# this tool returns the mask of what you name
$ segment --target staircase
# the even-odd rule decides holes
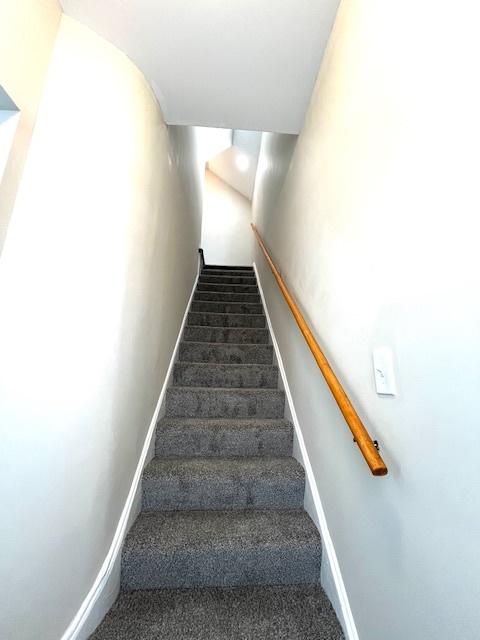
[[[318,531],[303,508],[305,478],[302,466],[292,457],[293,427],[284,417],[284,392],[278,389],[278,369],[273,363],[273,352],[254,273],[251,267],[206,267],[200,275],[173,373],[173,386],[167,389],[165,415],[159,422],[156,435],[156,455],[145,469],[143,479],[143,509],[123,543],[120,597],[91,638],[95,640],[176,640],[255,640],[339,640],[344,638],[332,608],[320,586],[321,543]]]

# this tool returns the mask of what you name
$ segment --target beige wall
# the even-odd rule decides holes
[[[205,183],[202,226],[202,246],[207,264],[230,265],[251,265],[253,257],[253,235],[250,227],[251,219],[251,204],[249,200],[211,172],[207,170],[205,174]]]
[[[370,431],[378,439],[390,473],[385,479],[371,477],[295,326],[259,253],[256,258],[303,432],[361,640],[452,639],[475,640],[479,633],[478,596],[480,514],[478,507],[480,432],[479,428],[480,296],[478,153],[480,147],[478,75],[479,41],[475,33],[477,7],[464,1],[454,8],[441,3],[343,1],[289,171],[290,143],[274,135],[264,136],[253,216],[283,275]],[[372,349],[385,344],[393,350],[399,391],[396,397],[379,397],[373,383]]]
[[[124,55],[85,27],[63,17],[31,145],[2,257],[0,276],[0,423],[1,427],[0,500],[2,506],[1,601],[7,604],[0,623],[0,637],[21,640],[61,638],[97,577],[109,549],[141,454],[196,273],[201,220],[200,183],[192,128],[166,128],[158,105],[142,75]]]
[[[1,0],[0,5],[0,83],[22,112],[3,177],[0,182],[0,255],[26,158],[35,122],[36,114],[41,97],[48,65],[61,17],[61,9],[57,0]]]

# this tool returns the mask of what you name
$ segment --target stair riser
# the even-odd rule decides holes
[[[220,276],[212,275],[199,275],[199,282],[205,282],[223,284],[256,285],[256,277],[240,276],[230,276],[232,275]]]
[[[298,509],[303,507],[304,487],[304,479],[299,479],[295,481],[278,479],[272,480],[259,478],[252,480],[214,480],[198,482],[181,479],[144,479],[142,487],[143,509],[168,510],[202,509],[209,510],[250,509]]]
[[[308,545],[296,547],[290,545],[285,547],[232,548],[215,551],[197,549],[193,552],[186,550],[179,550],[168,554],[137,552],[124,553],[122,559],[122,590],[166,588],[186,588],[198,586],[229,586],[281,584],[318,584],[320,579],[321,553],[316,545]]]
[[[203,270],[208,271],[225,271],[234,274],[239,271],[247,271],[253,275],[254,275],[254,270],[252,266],[236,266],[214,265],[210,265],[206,264],[208,265],[204,265]]]
[[[244,344],[268,344],[269,340],[269,333],[267,329],[245,328],[212,327],[204,326],[198,327],[194,326],[187,326],[184,331],[183,338],[184,341],[219,343]]]
[[[266,319],[264,315],[242,314],[225,314],[201,313],[189,312],[187,319],[187,325],[198,326],[223,327],[240,327],[261,328],[265,328],[266,324]]]
[[[216,457],[235,456],[284,456],[291,455],[293,444],[293,427],[266,428],[238,427],[210,427],[206,424],[199,426],[157,426],[156,441],[156,455],[161,457],[202,456]]]
[[[277,390],[249,390],[217,389],[193,389],[174,387],[167,389],[166,400],[166,416],[171,417],[241,418],[282,418],[284,413],[284,392]]]
[[[243,302],[257,304],[261,304],[260,295],[257,293],[240,293],[226,292],[204,291],[196,291],[193,300],[196,301],[205,301],[220,302],[224,303],[228,302],[239,303]]]
[[[266,367],[251,365],[244,366],[222,365],[202,365],[190,363],[177,363],[174,368],[173,378],[174,385],[181,386],[206,387],[229,388],[277,388],[278,382],[278,368],[274,366]]]
[[[238,302],[237,303],[231,302],[199,301],[193,300],[190,311],[195,312],[216,313],[249,314],[259,315],[263,313],[263,308],[261,304],[253,304]]]
[[[270,345],[234,345],[181,342],[179,349],[179,361],[184,362],[246,364],[262,364],[271,365],[273,361],[273,347]]]
[[[255,277],[254,272],[245,270],[237,270],[233,272],[229,270],[218,270],[204,269],[201,273],[202,276],[225,277],[245,277],[250,278]]]
[[[213,284],[203,283],[199,282],[195,291],[200,292],[207,292],[209,291],[219,293],[231,293],[258,294],[258,287],[255,285],[247,285]]]

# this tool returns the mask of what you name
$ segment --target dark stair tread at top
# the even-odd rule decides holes
[[[174,364],[173,375],[174,386],[180,386],[244,388],[277,388],[278,382],[278,367],[274,365],[230,364],[221,364],[186,362],[178,362]]]
[[[234,302],[243,302],[257,304],[261,304],[261,299],[258,292],[254,293],[250,292],[246,293],[215,291],[211,290],[207,291],[201,291],[197,290],[194,294],[193,301]]]
[[[284,586],[257,586],[230,588],[163,589],[138,591],[121,593],[117,601],[90,640],[199,640],[345,640],[332,606],[321,587],[306,585]]]
[[[164,417],[158,422],[156,436],[156,455],[177,457],[190,456],[288,456],[292,454],[293,440],[293,425],[285,419],[235,419],[189,418],[174,418]]]
[[[185,341],[217,343],[229,343],[238,344],[242,343],[257,344],[269,344],[269,333],[268,329],[251,327],[225,327],[199,326],[187,325],[184,330],[183,339]]]
[[[204,312],[242,314],[254,314],[258,315],[263,313],[263,307],[261,303],[237,302],[229,302],[198,300],[193,300],[191,306],[191,312]]]
[[[283,390],[263,388],[246,389],[238,388],[198,387],[183,387],[173,386],[167,389],[166,398],[166,415],[170,417],[193,417],[198,416],[216,418],[247,418],[251,417],[266,418],[281,418],[284,414],[284,403],[285,395]]]
[[[189,312],[187,316],[187,325],[196,326],[225,327],[241,327],[266,328],[266,317],[262,314],[235,314],[219,313],[197,312]]]
[[[238,285],[226,284],[210,283],[206,283],[198,282],[196,289],[197,292],[203,292],[212,291],[216,292],[245,293],[249,293],[258,294],[259,290],[257,285]]]
[[[271,509],[267,510],[177,511],[164,511],[146,510],[141,512],[125,540],[122,558],[122,589],[126,589],[197,586],[238,586],[252,584],[318,584],[320,579],[321,543],[317,529],[305,511],[293,509],[281,510]]]
[[[142,487],[143,495],[143,508],[148,509],[175,510],[190,509],[301,509],[303,505],[305,476],[302,466],[292,457],[200,457],[154,458],[144,470]]]
[[[206,276],[210,275],[215,276],[225,276],[232,277],[230,276],[239,277],[250,277],[248,278],[255,277],[254,272],[246,270],[235,270],[233,273],[231,270],[217,269],[214,270],[210,269],[203,269],[200,275],[205,275]]]
[[[208,275],[202,275],[202,273],[199,277],[199,282],[206,282],[222,284],[240,284],[251,285],[256,284],[256,279],[254,275],[248,276],[243,276],[229,275],[225,276],[206,274]]]
[[[179,348],[179,361],[183,362],[230,363],[261,364],[272,364],[273,360],[273,346],[264,344],[229,344],[197,342],[185,342],[181,341]]]
[[[253,266],[249,265],[247,266],[237,265],[233,266],[227,265],[209,265],[205,264],[203,268],[203,269],[207,269],[218,270],[216,269],[232,271],[239,270],[245,270],[254,272]]]

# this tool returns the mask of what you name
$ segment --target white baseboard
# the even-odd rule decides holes
[[[61,640],[86,640],[103,618],[115,600],[119,590],[120,580],[120,568],[121,550],[124,539],[130,525],[133,521],[140,508],[139,501],[142,475],[144,467],[148,460],[156,426],[164,400],[166,390],[169,384],[189,310],[197,284],[199,275],[200,265],[197,274],[183,318],[172,355],[151,422],[149,426],[142,450],[132,483],[108,553],[92,586],[72,621],[62,636]]]
[[[297,415],[282,359],[272,324],[257,267],[254,261],[253,265],[264,309],[281,378],[287,401],[287,405],[295,431],[295,448],[299,451],[294,451],[298,456],[305,470],[306,478],[305,508],[317,526],[321,534],[323,550],[322,567],[322,585],[329,596],[344,631],[347,640],[359,640],[358,634],[349,602],[332,539],[328,527],[325,514]]]

